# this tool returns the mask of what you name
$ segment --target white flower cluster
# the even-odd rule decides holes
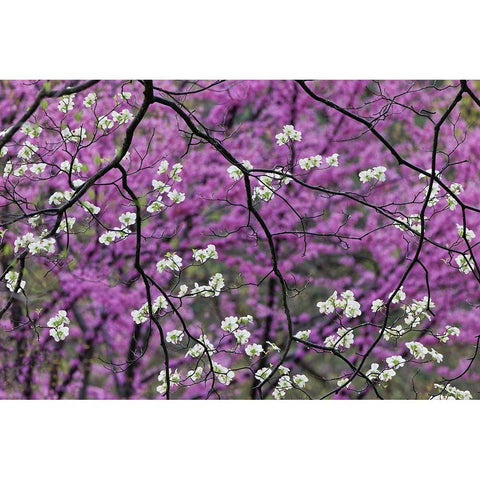
[[[335,153],[325,158],[325,161],[329,166],[334,167],[338,167],[339,165],[338,159],[339,155],[338,153]]]
[[[320,155],[315,155],[317,156],[312,156],[305,158],[299,159],[299,164],[302,170],[307,170],[307,171],[313,168],[318,167],[322,164],[322,156]]]
[[[282,145],[287,143],[291,140],[292,141],[301,141],[302,135],[300,131],[295,130],[294,125],[285,125],[283,128],[283,132],[276,135],[275,138],[277,141],[277,145],[281,146]]]
[[[259,380],[260,382],[265,380],[271,375],[272,371],[272,369],[268,367],[264,367],[256,371],[254,375],[255,379]]]
[[[446,331],[442,334],[437,335],[437,339],[441,342],[443,343],[447,343],[449,339],[450,336],[457,336],[457,338],[460,334],[460,329],[457,327],[446,325],[445,330]]]
[[[121,224],[118,228],[118,230],[109,230],[101,235],[98,242],[107,246],[114,242],[118,239],[124,240],[132,231],[127,227],[136,223],[136,212],[125,212],[119,216],[119,220]]]
[[[311,331],[312,330],[304,330],[297,332],[294,336],[294,338],[298,338],[298,339],[306,341],[310,337]]]
[[[307,171],[313,168],[322,166],[322,155],[315,155],[317,156],[312,156],[300,159],[299,160],[299,164],[300,168]],[[339,165],[338,159],[339,155],[338,153],[335,153],[329,156],[324,159],[327,164],[331,167],[338,167]]]
[[[68,201],[70,200],[72,196],[72,192],[70,191],[61,192],[57,191],[52,194],[49,198],[48,203],[51,205],[59,206],[64,200]]]
[[[179,330],[174,330],[167,332],[165,339],[167,340],[165,341],[173,344],[177,344],[181,342],[184,336],[184,335],[183,331]]]
[[[179,271],[182,266],[183,259],[174,252],[167,252],[164,259],[160,260],[156,265],[157,271],[160,273],[168,269],[175,271]]]
[[[132,310],[131,314],[133,321],[137,324],[141,324],[147,322],[149,319],[149,314],[148,301],[138,310]],[[160,310],[164,310],[168,308],[168,303],[166,299],[163,295],[159,295],[152,304],[152,313],[155,314]]]
[[[227,367],[223,366],[218,363],[214,361],[212,363],[213,367],[213,371],[217,380],[221,383],[228,386],[234,378],[235,377],[235,373]]]
[[[360,305],[355,299],[354,294],[351,290],[347,290],[341,294],[342,299],[337,297],[337,290],[324,302],[318,302],[316,306],[319,308],[320,313],[328,314],[333,312],[337,308],[343,309],[343,314],[348,318],[355,318],[361,315]]]
[[[203,372],[203,368],[200,366],[199,366],[194,370],[192,370],[188,371],[187,376],[187,378],[191,379],[193,382],[197,382],[201,379]]]
[[[437,196],[440,190],[438,183],[434,182],[432,186],[431,194],[427,205],[431,207],[437,204],[439,200]],[[459,183],[452,183],[450,186],[450,190],[457,196],[464,192],[464,186]],[[458,203],[450,194],[446,194],[446,200],[448,208],[453,211],[455,210]],[[425,179],[429,182],[430,178],[423,174],[419,174],[419,180]],[[441,174],[437,169],[435,172],[435,179],[441,179]],[[428,185],[423,191],[425,198],[428,192]],[[432,170],[428,168],[427,172],[431,175]]]
[[[200,358],[206,351],[210,355],[215,354],[215,348],[213,344],[209,340],[205,334],[202,334],[198,339],[198,341],[203,343],[197,343],[191,348],[186,353],[185,357],[189,356],[193,358]]]
[[[72,161],[74,162],[66,161],[62,162],[60,166],[60,169],[64,172],[68,174],[69,174],[71,170],[72,173],[78,173],[81,171],[83,164],[76,158]]]
[[[171,191],[166,195],[170,198],[169,199],[174,203],[172,204],[177,204],[182,203],[185,199],[186,198],[184,193],[179,192],[175,189]]]
[[[279,400],[285,397],[287,391],[294,388],[304,389],[309,380],[307,376],[303,374],[296,374],[291,379],[290,374],[290,370],[286,367],[280,365],[279,370],[282,376],[280,377],[276,386],[272,393],[272,395],[275,399]]]
[[[372,381],[378,380],[385,383],[389,381],[396,375],[395,368],[388,368],[381,371],[379,369],[379,363],[372,363],[370,369],[366,372],[366,376]],[[398,359],[392,361],[392,357],[389,357],[390,363],[394,364],[396,368],[403,366],[401,361]]]
[[[393,225],[397,228],[403,231],[407,230],[409,226],[409,228],[415,232],[420,233],[421,231],[421,216],[418,214],[411,214],[413,215],[407,216],[405,220],[400,220],[394,221]]]
[[[125,91],[121,91],[114,97],[116,100],[117,96],[119,100],[129,100],[131,97],[131,92]]]
[[[253,343],[254,344],[250,344],[245,348],[245,352],[249,357],[260,356],[264,351],[263,347],[261,344]]]
[[[252,200],[256,200],[258,198],[266,202],[270,201],[274,196],[273,178],[269,175],[265,175],[260,177],[260,186],[256,186],[252,196]]]
[[[102,130],[106,131],[114,127],[114,121],[106,116],[102,116],[98,118],[97,123],[97,127]]]
[[[221,323],[221,329],[229,333],[233,333],[239,326],[238,321],[238,317],[233,316],[229,316],[224,319]]]
[[[115,122],[119,124],[117,125],[126,124],[134,118],[132,113],[127,109],[123,109],[120,113],[116,111],[112,111],[112,118],[110,119],[107,115],[99,117],[97,121],[97,127],[105,132],[106,131],[111,129],[115,126]]]
[[[236,181],[241,179],[243,177],[243,173],[239,168],[234,165],[231,165],[227,170],[227,172],[232,179]],[[243,167],[247,170],[252,170],[253,168],[252,164],[247,160],[243,160],[241,163]]]
[[[396,292],[394,296],[393,296],[394,292],[391,292],[388,296],[389,299],[392,298],[391,303],[394,304],[398,303],[405,300],[406,296],[405,292],[403,290],[403,286],[401,286]]]
[[[64,141],[66,142],[70,142],[79,143],[85,139],[87,134],[86,129],[82,127],[72,130],[67,126],[67,127],[61,130],[61,135]]]
[[[25,280],[21,280],[21,281],[17,288],[17,286],[19,278],[19,273],[12,270],[10,270],[5,276],[6,284],[7,288],[13,293],[19,292],[17,291],[19,290],[23,290],[26,284]]]
[[[200,262],[201,264],[205,263],[208,259],[218,259],[218,253],[217,253],[215,245],[211,244],[207,244],[207,248],[203,249],[193,250],[193,256],[194,260]]]
[[[55,316],[49,319],[46,326],[50,327],[49,334],[53,337],[56,342],[63,340],[69,335],[69,327],[70,321],[67,316],[67,312],[64,310],[60,310]]]
[[[473,271],[474,269],[474,265],[472,261],[472,258],[470,254],[459,254],[455,259],[456,262],[459,268],[459,271],[465,274],[467,274]]]
[[[43,130],[41,126],[37,124],[33,124],[29,122],[25,122],[22,126],[20,131],[31,138],[35,138],[39,136]]]
[[[362,183],[371,182],[371,181],[386,182],[386,177],[385,173],[387,168],[382,166],[377,166],[367,170],[361,171],[359,174],[359,178]]]
[[[210,279],[208,285],[200,285],[196,282],[194,288],[191,289],[190,293],[193,295],[199,295],[205,297],[219,296],[221,290],[224,286],[224,281],[222,273],[215,273]]]
[[[67,220],[63,219],[62,220],[59,225],[59,230],[61,230],[65,232],[71,232],[76,221],[76,218],[74,217],[68,217]]]
[[[83,105],[87,108],[91,108],[97,100],[97,96],[95,92],[90,92],[85,98],[83,102]]]
[[[392,338],[397,339],[404,335],[406,332],[401,325],[397,325],[390,327],[386,327],[383,333],[383,338],[387,341],[388,341]]]
[[[59,101],[58,108],[58,110],[62,112],[62,113],[66,113],[74,108],[75,103],[74,102],[75,94],[70,94],[72,95],[66,95],[61,97]]]
[[[473,398],[469,390],[462,391],[453,386],[449,384],[445,385],[438,384],[434,384],[434,387],[441,391],[441,394],[436,396],[430,397],[430,399],[439,400],[469,400],[473,399]]]
[[[247,344],[249,340],[251,335],[249,331],[245,329],[238,329],[233,332],[238,345],[243,345]]]
[[[413,341],[412,342],[408,342],[404,345],[409,349],[410,353],[415,359],[420,360],[424,359],[425,357],[429,352],[428,348],[425,347],[422,343]]]
[[[452,183],[450,186],[451,192],[458,196],[465,190],[461,184],[457,183]],[[458,203],[451,195],[447,194],[446,198],[447,204],[447,205],[451,211],[455,210]]]
[[[439,201],[439,199],[437,196],[440,191],[440,187],[437,183],[433,183],[431,189],[429,199],[427,203],[427,206],[431,207],[435,206]],[[429,186],[428,186],[423,189],[424,199],[426,199],[428,194],[429,188]]]
[[[180,192],[175,189],[171,191],[171,186],[160,180],[153,179],[152,184],[153,190],[159,193],[158,197],[147,208],[147,212],[152,213],[159,213],[166,205],[164,204],[162,194],[166,192],[168,197],[172,202],[172,204],[178,204],[183,202],[186,198],[185,193]],[[170,170],[169,177],[173,182],[181,182],[182,180],[180,174],[183,167],[181,163],[175,163]],[[164,174],[168,172],[169,166],[167,161],[163,160],[160,164],[156,174]]]
[[[98,242],[107,246],[114,242],[118,237],[119,232],[111,230],[102,234],[99,238]]]
[[[465,234],[464,233],[464,228],[462,225],[458,224],[456,224],[458,235],[459,237],[464,238],[468,241],[470,241],[474,239],[476,237],[475,233],[471,230],[467,228],[466,227]]]
[[[19,249],[28,247],[29,252],[33,255],[37,254],[46,253],[55,253],[56,243],[54,238],[42,238],[48,231],[44,231],[40,237],[36,237],[30,232],[29,232],[22,236],[15,239],[14,246],[14,252],[17,253]]]
[[[181,182],[182,178],[180,176],[181,171],[182,173],[183,165],[180,163],[175,163],[172,167],[169,176],[173,181],[177,182]]]
[[[41,163],[35,163],[29,166],[31,167],[29,168],[31,172],[37,175],[39,175],[45,171],[46,165],[47,164]]]
[[[163,395],[167,392],[166,370],[162,370],[157,378],[160,383],[156,388],[157,392]],[[177,369],[173,372],[169,367],[169,375],[170,387],[175,386],[180,384],[181,380],[180,374]]]
[[[37,146],[33,144],[28,141],[25,141],[22,146],[22,147],[17,154],[17,157],[23,160],[28,161],[29,161],[38,150],[38,146]]]
[[[376,312],[380,310],[384,307],[384,303],[383,300],[379,299],[373,300],[371,308],[372,312]]]
[[[135,212],[125,212],[119,216],[119,220],[123,226],[127,226],[135,224],[137,216]]]
[[[84,210],[88,213],[93,214],[91,215],[96,215],[100,212],[100,208],[98,207],[86,200],[82,201],[81,200],[80,204]]]
[[[114,122],[119,124],[119,125],[128,123],[130,121],[134,118],[132,113],[127,109],[123,109],[120,113],[116,112],[117,111],[112,112],[112,117]]]
[[[337,331],[337,335],[331,335],[327,337],[324,341],[325,345],[330,348],[337,348],[340,346],[346,349],[350,348],[354,341],[354,335],[352,330],[347,329],[343,327],[339,327]]]
[[[427,312],[427,308],[432,309],[436,306],[434,302],[425,296],[422,300],[413,300],[411,304],[406,306],[401,306],[405,310],[406,316],[404,319],[405,324],[414,328],[420,324],[420,322],[426,319],[431,320],[430,316]]]

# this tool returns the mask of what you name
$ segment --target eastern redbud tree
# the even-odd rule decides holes
[[[476,233],[480,226],[480,168],[480,100],[473,81],[153,81],[2,81],[0,85],[0,252],[0,398],[83,398],[283,399],[366,398],[470,399],[477,396],[480,286]]]

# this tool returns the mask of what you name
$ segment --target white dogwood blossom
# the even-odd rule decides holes
[[[58,106],[58,110],[63,113],[66,113],[74,108],[75,103],[74,102],[75,94],[70,94],[72,95],[67,95],[63,96],[60,98]]]
[[[134,117],[132,113],[127,109],[123,109],[120,113],[115,111],[112,112],[112,118],[115,123],[121,124],[125,124],[131,121]]]
[[[467,274],[473,271],[474,267],[472,260],[472,258],[470,254],[459,254],[455,259],[455,261],[459,267],[459,271],[465,274]]]
[[[390,369],[383,370],[378,377],[380,381],[387,382],[391,380],[396,374],[395,370],[394,370],[390,368]]]
[[[476,237],[475,233],[471,230],[467,228],[466,227],[465,234],[464,236],[464,229],[463,225],[457,224],[456,223],[457,230],[459,237],[464,237],[467,241],[471,241],[472,240]]]
[[[26,161],[30,160],[33,156],[38,150],[38,147],[28,141],[25,141],[22,146],[22,147],[17,154],[17,157],[21,159]]]
[[[304,331],[300,331],[295,334],[294,337],[303,340],[308,340],[309,337],[311,333],[311,330],[302,330]]]
[[[21,280],[19,284],[18,280],[19,281],[20,274],[19,273],[12,270],[10,270],[5,276],[6,284],[7,288],[13,293],[17,292],[19,290],[23,290],[26,285],[26,284],[25,280]]]
[[[227,170],[227,172],[230,177],[231,178],[236,181],[240,180],[243,176],[243,172],[237,166],[233,165],[231,165]],[[253,168],[252,164],[247,160],[243,160],[241,163],[243,167],[247,170],[252,170]]]
[[[264,352],[263,346],[259,344],[254,343],[249,345],[245,348],[245,353],[250,357],[262,355],[260,354]]]
[[[176,189],[169,191],[167,195],[174,204],[178,204],[183,202],[184,201],[186,197],[184,193],[178,192]]]
[[[166,333],[166,341],[173,344],[177,344],[181,342],[183,338],[184,334],[183,331],[177,330],[173,330]]]
[[[402,356],[398,355],[394,355],[387,358],[386,357],[386,362],[389,368],[395,369],[395,370],[405,365],[406,361]]]
[[[276,135],[275,138],[277,141],[277,145],[281,146],[282,145],[287,143],[291,140],[292,141],[301,141],[302,135],[300,131],[295,130],[294,125],[285,125],[283,128],[283,132]]]
[[[307,376],[303,374],[297,374],[293,376],[292,381],[293,379],[293,384],[297,386],[299,388],[304,388],[309,380]]]
[[[200,263],[204,263],[209,259],[218,259],[218,253],[217,253],[215,245],[211,244],[210,244],[204,249],[193,250],[193,256],[194,260],[200,262]]]
[[[338,159],[339,155],[338,153],[335,153],[325,158],[325,161],[329,166],[334,167],[338,167],[339,165]]]
[[[81,205],[85,211],[93,215],[97,215],[100,211],[100,208],[86,200],[83,200],[85,201],[80,202]]]
[[[256,371],[255,375],[254,375],[257,380],[262,381],[269,377],[270,376],[272,372],[271,368],[265,367]]]
[[[234,316],[229,316],[224,319],[221,323],[221,329],[227,332],[231,333],[238,328],[238,318]]]
[[[46,326],[50,327],[49,335],[53,337],[56,342],[64,340],[69,334],[69,327],[70,321],[65,310],[60,310],[55,316],[49,319]]]
[[[391,303],[394,304],[398,303],[405,300],[406,296],[405,292],[403,290],[403,286],[402,286],[395,292],[391,292],[388,296],[389,299],[392,298]],[[396,293],[395,294],[395,295],[392,294]],[[393,299],[392,297],[393,295]]]
[[[453,399],[451,400],[470,400],[473,398],[469,390],[462,391],[453,386],[449,384],[444,385],[438,384],[434,384],[434,387],[440,391],[440,394],[430,398],[432,399],[447,400]]]
[[[384,304],[383,300],[379,299],[373,300],[371,308],[372,312],[376,312],[382,309],[384,305]]]
[[[385,173],[387,168],[382,166],[378,166],[371,169],[366,170],[359,172],[359,178],[362,183],[365,183],[371,181],[386,182],[386,177]]]
[[[104,131],[105,131],[109,130],[113,128],[115,124],[114,121],[106,116],[102,116],[98,118],[97,124],[98,128]]]
[[[427,348],[421,343],[412,341],[413,342],[408,342],[404,345],[407,347],[411,354],[416,360],[424,359],[425,357],[429,352]]]
[[[214,361],[213,363],[212,361],[213,367],[213,371],[218,381],[223,384],[228,386],[234,378],[235,377],[235,373],[227,367],[223,366],[218,363]]]
[[[127,226],[132,225],[136,223],[136,213],[134,212],[125,212],[119,216],[119,220],[123,225]]]
[[[244,345],[249,342],[248,341],[251,335],[250,332],[244,329],[240,329],[233,332],[234,337],[235,335],[236,340],[239,345]]]
[[[152,186],[154,190],[161,194],[164,193],[168,192],[171,190],[171,186],[170,186],[162,181],[154,179],[152,181]]]
[[[83,105],[87,108],[91,108],[97,100],[97,96],[95,92],[92,92],[88,94],[83,101]]]
[[[322,164],[322,156],[320,155],[315,155],[317,156],[313,156],[305,158],[299,159],[299,164],[302,170],[307,170],[307,171],[313,168],[318,167]]]
[[[35,138],[39,136],[43,130],[41,126],[37,124],[33,124],[29,122],[25,122],[22,126],[20,131],[31,138]]]
[[[165,258],[156,263],[156,267],[159,273],[163,272],[164,270],[169,269],[173,271],[179,271],[182,266],[183,261],[181,257],[176,254],[176,252],[168,252],[165,254]]]

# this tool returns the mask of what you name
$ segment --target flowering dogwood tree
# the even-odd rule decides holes
[[[404,398],[467,399],[475,397],[480,326],[478,320],[480,274],[476,254],[480,215],[478,177],[480,99],[474,82],[457,81],[2,81],[0,88],[0,151],[1,305],[0,398]]]

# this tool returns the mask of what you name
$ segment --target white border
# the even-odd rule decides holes
[[[67,479],[71,480],[152,478],[239,479],[252,478],[256,479],[346,477],[402,479],[409,478],[461,478],[478,471],[476,440],[480,425],[478,402],[336,401],[317,402],[299,401],[62,401],[5,401],[0,404],[2,430],[0,445],[3,478]]]

